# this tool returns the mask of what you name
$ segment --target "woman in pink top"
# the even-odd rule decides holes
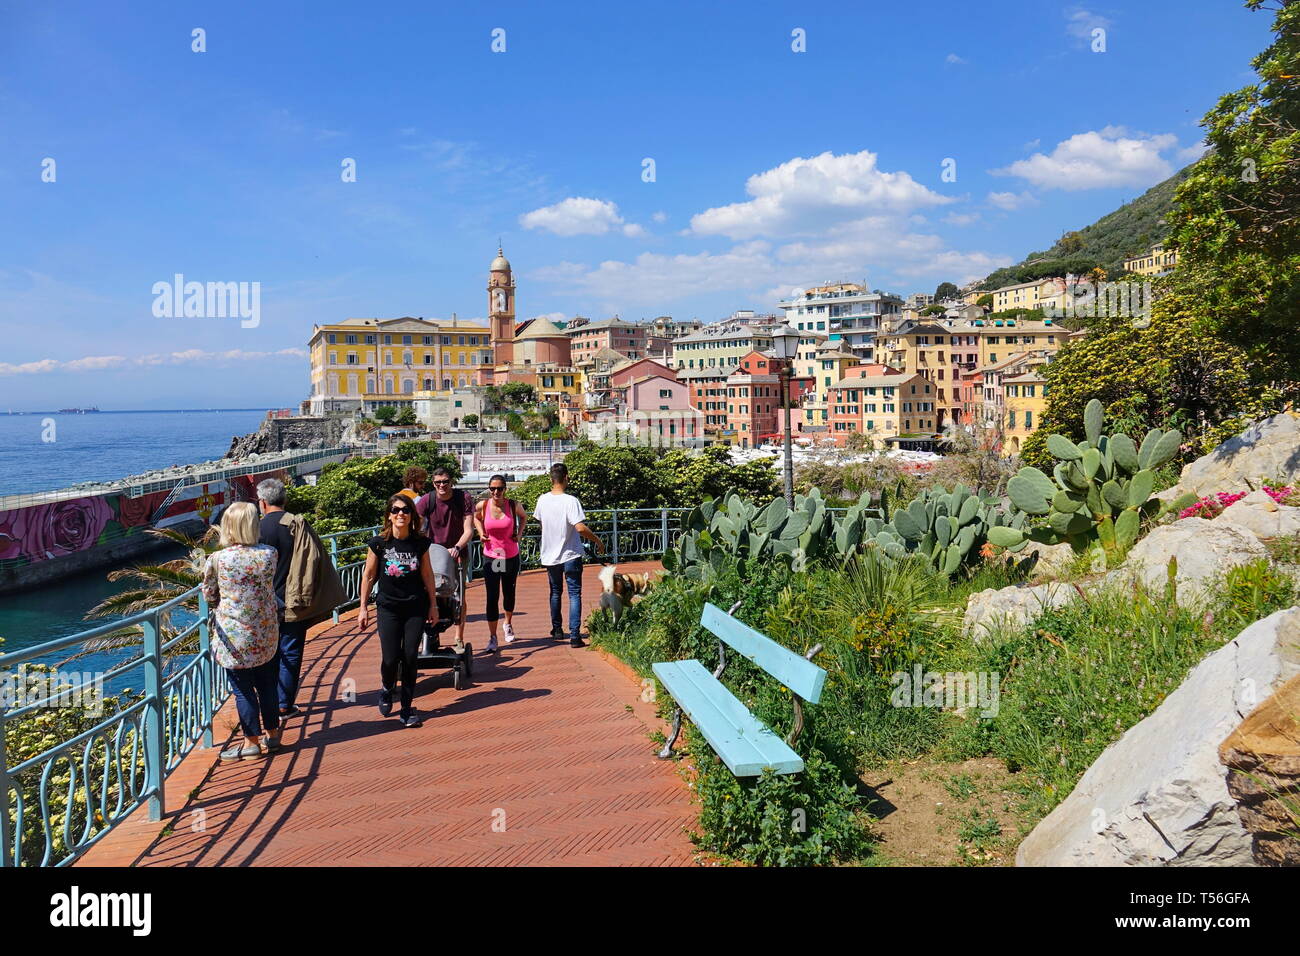
[[[474,521],[477,532],[483,543],[484,573],[487,595],[486,615],[490,632],[487,653],[497,652],[498,600],[500,596],[505,615],[504,640],[510,644],[515,638],[512,621],[515,602],[516,580],[520,566],[519,540],[527,521],[527,514],[521,504],[505,497],[506,483],[504,476],[494,474],[489,481],[489,498],[475,506]]]

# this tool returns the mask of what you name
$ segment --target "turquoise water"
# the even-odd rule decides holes
[[[153,469],[195,463],[221,457],[229,449],[231,438],[255,431],[266,415],[266,409],[114,412],[79,414],[41,414],[7,415],[0,408],[0,495],[47,491],[86,481],[110,481]],[[52,436],[46,420],[54,422]]]

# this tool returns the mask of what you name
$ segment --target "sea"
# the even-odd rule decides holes
[[[0,495],[47,491],[86,481],[111,481],[155,469],[218,459],[228,451],[232,437],[254,432],[265,417],[267,409],[240,409],[88,412],[83,414],[40,413],[6,414],[0,408]],[[25,592],[0,595],[0,653],[17,650],[93,627],[106,621],[85,619],[86,612],[104,599],[130,586],[130,581],[111,582],[106,578],[112,567],[103,567]],[[100,671],[113,661],[112,655],[92,655],[67,666],[78,671]],[[170,547],[124,562],[122,566],[179,558],[182,549]],[[41,663],[57,664],[68,655],[64,652],[40,658]]]

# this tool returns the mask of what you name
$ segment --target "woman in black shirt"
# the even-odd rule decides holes
[[[436,622],[437,614],[436,602],[432,600],[436,587],[428,556],[429,540],[420,534],[420,519],[409,497],[398,493],[388,500],[384,524],[380,534],[370,540],[361,586],[358,625],[363,632],[369,625],[369,595],[375,580],[379,582],[376,617],[382,650],[380,712],[383,716],[391,715],[394,685],[400,669],[401,688],[399,717],[405,727],[419,727],[422,721],[412,707],[417,676],[416,659],[425,621]]]

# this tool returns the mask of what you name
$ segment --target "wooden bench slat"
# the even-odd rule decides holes
[[[811,662],[768,638],[711,603],[707,603],[701,617],[701,624],[743,656],[750,660],[803,699],[814,704],[818,702],[825,682],[826,672]]]
[[[718,681],[696,659],[653,664],[653,671],[681,708],[697,727],[717,754],[737,777],[760,775],[766,768],[782,774],[803,771],[803,761],[782,739],[755,717]]]

